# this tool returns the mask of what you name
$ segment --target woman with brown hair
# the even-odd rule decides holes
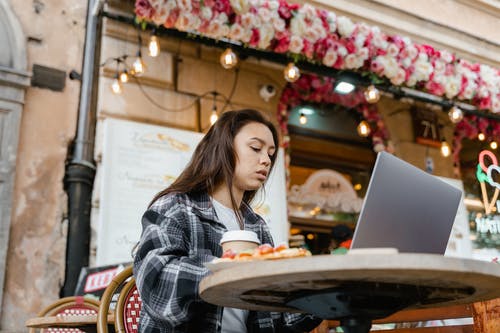
[[[156,195],[142,219],[143,232],[135,256],[134,273],[143,304],[140,319],[140,332],[300,332],[312,330],[321,321],[309,315],[250,311],[221,307],[204,302],[198,294],[198,283],[210,273],[203,264],[223,255],[219,242],[224,231],[241,229],[253,231],[257,234],[262,244],[273,244],[272,237],[264,220],[251,210],[250,203],[258,189],[263,186],[276,160],[278,137],[275,127],[257,111],[253,110],[227,111],[210,129],[198,145],[189,164],[172,185]]]

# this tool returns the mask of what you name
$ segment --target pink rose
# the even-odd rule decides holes
[[[135,5],[135,14],[139,17],[151,19],[154,16],[155,12],[148,0],[136,0]]]

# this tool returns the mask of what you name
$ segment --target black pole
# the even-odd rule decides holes
[[[61,297],[73,295],[78,279],[82,267],[88,266],[90,247],[90,219],[92,190],[96,167],[93,157],[96,120],[97,93],[99,73],[99,64],[102,20],[97,9],[101,0],[88,0],[85,41],[82,65],[81,85],[78,115],[77,131],[68,155],[64,180],[65,189],[68,196],[68,229],[66,253],[65,281],[60,293]]]

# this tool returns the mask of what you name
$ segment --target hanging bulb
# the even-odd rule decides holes
[[[221,55],[220,58],[220,62],[222,66],[226,69],[230,69],[236,66],[238,62],[238,59],[235,53],[233,52],[231,48],[227,48]]]
[[[300,75],[300,71],[298,67],[296,67],[294,63],[290,62],[284,69],[284,76],[285,80],[292,83],[298,80],[301,74]]]
[[[160,51],[160,47],[159,42],[157,36],[153,34],[154,35],[151,35],[148,47],[150,57],[156,57],[159,55]]]
[[[370,127],[367,121],[363,120],[358,124],[357,129],[357,131],[360,136],[365,137],[369,136],[369,135],[371,131]]]
[[[449,145],[445,139],[443,137],[441,144],[440,150],[441,154],[443,157],[447,157],[451,154],[451,150]]]
[[[487,138],[486,137],[484,133],[479,133],[478,135],[478,139],[479,141],[483,141]]]
[[[364,92],[364,95],[367,102],[372,104],[378,102],[380,98],[380,93],[378,89],[373,85],[369,85]]]
[[[448,113],[449,118],[452,123],[456,123],[460,122],[463,118],[464,117],[463,112],[461,109],[455,106],[453,106]]]
[[[123,83],[127,83],[129,79],[128,75],[128,71],[126,70],[124,70],[120,73],[119,78],[120,82]]]
[[[143,60],[142,59],[141,53],[142,52],[138,51],[136,60],[133,62],[132,67],[132,74],[136,76],[141,76],[145,71],[145,67],[146,67]]]
[[[217,109],[214,107],[212,110],[212,112],[210,116],[210,124],[212,125],[216,124],[215,123],[218,119]]]
[[[116,74],[111,85],[111,89],[114,94],[121,94],[122,92],[122,86],[120,81],[119,78],[118,74]]]
[[[299,122],[300,124],[305,125],[307,122],[307,118],[305,114],[304,113],[300,113]]]
[[[492,141],[490,144],[490,148],[495,150],[496,149],[498,148],[498,145],[496,141]]]

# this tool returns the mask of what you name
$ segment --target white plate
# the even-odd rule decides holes
[[[242,265],[249,262],[254,262],[252,261],[228,261],[224,262],[210,262],[204,263],[205,268],[206,267],[213,272],[216,272],[221,270],[230,268],[238,265]]]

